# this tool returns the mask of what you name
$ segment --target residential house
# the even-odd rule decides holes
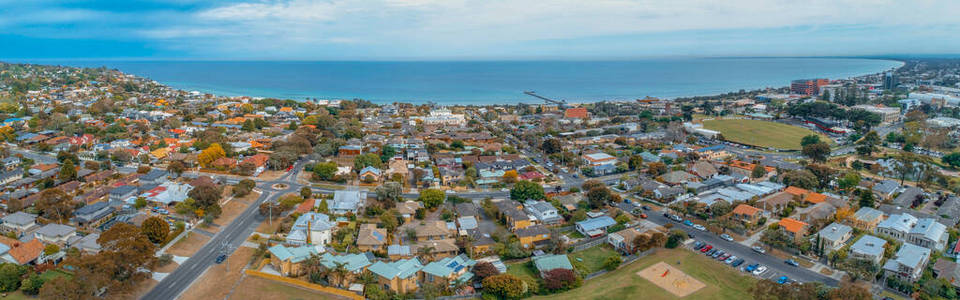
[[[454,206],[454,210],[460,218],[472,218],[479,221],[479,209],[474,203],[470,202],[465,202],[463,203],[459,203]]]
[[[415,221],[413,222],[405,223],[398,228],[397,232],[403,233],[403,234],[406,239],[407,232],[412,230],[415,234],[415,240],[410,242],[428,241],[452,238],[453,236],[451,232],[443,221]]]
[[[386,178],[392,178],[395,174],[399,175],[403,178],[408,178],[408,161],[401,159],[394,159],[389,161],[388,165],[388,169],[385,173]]]
[[[884,248],[887,242],[886,240],[881,238],[870,235],[864,235],[850,247],[849,258],[870,261],[878,266],[882,260],[885,249]]]
[[[24,171],[21,169],[14,169],[12,170],[3,171],[0,175],[0,185],[4,185],[22,179],[24,176]]]
[[[896,254],[895,258],[887,260],[883,267],[884,272],[887,277],[897,278],[904,281],[913,282],[920,278],[926,265],[929,261],[931,253],[930,249],[910,244],[904,243]]]
[[[918,199],[923,199],[924,193],[922,189],[916,187],[910,186],[902,190],[893,200],[893,204],[902,207],[913,207],[913,203]]]
[[[576,230],[585,236],[590,237],[596,237],[604,235],[606,233],[606,229],[611,226],[618,224],[614,219],[608,216],[602,216],[600,217],[587,219],[587,220],[576,222]]]
[[[613,248],[625,253],[631,254],[635,252],[635,248],[632,242],[639,236],[644,234],[634,228],[628,228],[614,233],[610,233],[607,237],[607,241]]]
[[[68,239],[76,235],[76,228],[66,225],[50,223],[37,230],[34,234],[35,237],[45,243],[50,244],[56,244],[61,246],[65,245]]]
[[[946,246],[949,236],[946,229],[946,226],[938,222],[932,218],[922,218],[924,219],[919,219],[915,226],[909,231],[906,238],[906,242],[930,249],[936,251],[943,251]]]
[[[307,271],[302,264],[312,256],[325,252],[323,246],[306,245],[295,247],[287,247],[281,244],[278,244],[269,248],[268,251],[270,254],[270,264],[279,272],[285,276],[298,276],[303,275]]]
[[[528,216],[521,211],[520,208],[519,202],[507,199],[493,202],[498,209],[498,214],[500,218],[504,220],[509,229],[514,230],[527,227],[532,225],[532,223]]]
[[[698,181],[698,177],[684,171],[672,171],[667,173],[660,176],[660,179],[665,183],[672,185],[678,185],[686,183],[692,181]]]
[[[872,191],[877,195],[883,200],[887,200],[892,199],[893,195],[900,189],[900,185],[897,181],[893,180],[884,180],[872,186]]]
[[[801,221],[790,218],[782,218],[779,223],[780,228],[788,235],[792,237],[796,240],[798,240],[805,236],[809,227],[809,224]]]
[[[355,191],[338,190],[334,192],[333,201],[329,208],[329,211],[334,214],[345,214],[349,212],[352,213],[357,214],[362,206],[363,207],[367,197],[367,191]]]
[[[167,181],[167,177],[168,173],[166,171],[158,169],[154,169],[149,172],[139,177],[139,181],[141,185],[159,185]]]
[[[539,245],[542,245],[549,241],[551,234],[549,230],[542,225],[534,225],[528,227],[519,229],[515,232],[522,246],[529,249],[531,248],[535,248]]]
[[[732,218],[743,222],[749,224],[755,224],[759,221],[762,216],[762,210],[758,208],[745,204],[739,204],[732,212]]]
[[[387,246],[387,252],[389,259],[394,260],[409,258],[412,258],[414,255],[409,245],[404,245],[395,244]]]
[[[369,266],[374,257],[371,253],[366,253],[334,255],[328,252],[321,254],[320,261],[320,265],[330,270],[336,269],[340,266],[342,266],[346,272],[345,276],[342,278],[336,278],[334,284],[340,286],[348,286]]]
[[[377,168],[371,166],[367,166],[360,170],[358,178],[363,182],[372,183],[379,182],[381,179],[381,170]]]
[[[839,249],[853,236],[853,230],[849,226],[837,223],[832,223],[819,231],[817,235],[820,240],[819,244],[823,247],[825,254]]]
[[[690,169],[690,173],[698,176],[705,180],[711,178],[719,173],[717,169],[714,165],[709,162],[705,160],[699,160],[691,165]]]
[[[563,218],[559,214],[558,210],[550,203],[542,200],[537,201],[527,200],[524,204],[524,210],[534,217],[536,221],[542,224],[556,224],[562,222]]]
[[[408,201],[401,202],[397,204],[397,210],[405,222],[410,222],[414,219],[417,210],[423,208],[422,202],[416,201],[412,201],[408,200]]]
[[[109,197],[110,201],[124,201],[135,196],[137,194],[137,190],[135,186],[123,185],[112,189],[109,193]]]
[[[779,213],[789,205],[793,200],[793,195],[785,192],[779,192],[768,196],[758,201],[758,206],[761,206],[763,209],[772,213]]]
[[[477,232],[472,233],[472,241],[469,246],[470,254],[474,256],[482,254],[489,252],[496,243],[488,234]]]
[[[903,241],[907,239],[907,235],[911,232],[912,228],[917,224],[918,220],[916,217],[906,213],[892,215],[888,218],[877,225],[875,232],[878,235],[890,237],[897,240]]]
[[[376,224],[367,223],[360,226],[356,243],[360,251],[381,251],[387,243],[387,234],[386,229],[378,228]]]
[[[36,221],[37,215],[19,211],[12,214],[7,215],[1,218],[2,222],[0,225],[6,231],[10,231],[15,232],[18,236],[31,228],[36,225]]]
[[[108,202],[98,202],[96,203],[84,206],[75,210],[73,220],[79,227],[85,227],[95,225],[105,218],[110,215],[116,210],[114,207],[110,206]]]
[[[546,255],[536,256],[532,257],[535,266],[539,272],[540,276],[542,277],[549,271],[556,269],[564,269],[573,271],[573,267],[568,258],[567,255],[559,254],[548,254]]]
[[[424,284],[446,283],[452,286],[459,282],[468,282],[473,278],[474,274],[468,270],[477,263],[465,255],[459,255],[457,256],[444,258],[438,261],[432,262],[424,266],[420,271],[421,282]]]
[[[447,239],[429,240],[420,241],[410,245],[411,252],[414,253],[427,261],[432,261],[436,259],[456,256],[459,251],[459,246],[457,246],[456,241],[452,238],[445,238]]]
[[[936,279],[940,279],[951,284],[952,287],[956,290],[960,290],[960,265],[953,261],[946,258],[939,258],[934,264],[932,268],[933,270],[933,274]]]
[[[377,275],[377,284],[384,290],[388,290],[400,294],[405,294],[413,292],[418,289],[418,272],[424,267],[417,258],[412,258],[408,259],[403,259],[391,262],[378,261],[374,263],[367,268],[371,273]]]
[[[43,255],[44,245],[39,239],[32,239],[26,243],[18,240],[5,237],[0,237],[0,260],[9,263],[21,265],[32,265],[41,263]]]
[[[876,228],[884,219],[884,214],[880,211],[873,208],[867,207],[862,207],[856,212],[854,214],[849,220],[853,227],[861,230],[870,232],[874,232]]]
[[[329,216],[321,213],[311,212],[307,212],[298,217],[292,226],[286,238],[287,244],[300,245],[325,245],[331,241],[332,231],[336,224],[330,220]]]

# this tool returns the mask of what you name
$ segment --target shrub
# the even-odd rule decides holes
[[[622,258],[618,255],[610,255],[604,262],[604,263],[603,267],[608,271],[612,271],[617,269],[622,262]]]
[[[563,291],[578,287],[581,282],[580,278],[571,270],[558,268],[545,272],[543,277],[544,283],[544,287],[551,291]]]

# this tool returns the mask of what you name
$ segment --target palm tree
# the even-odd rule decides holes
[[[346,268],[346,263],[333,262],[336,266],[329,271],[329,275],[335,278],[337,287],[343,287],[344,282],[349,271]],[[334,282],[329,280],[327,281]]]
[[[424,257],[427,258],[428,261],[432,261],[433,259],[435,247],[430,246],[426,246],[418,249],[418,254],[419,254]]]

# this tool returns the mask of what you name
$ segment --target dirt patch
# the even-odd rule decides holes
[[[820,271],[821,274],[825,275],[830,276],[834,273],[831,269],[827,268],[822,268]]]
[[[151,278],[147,278],[136,285],[134,289],[119,295],[113,295],[118,299],[139,299],[153,289],[159,282]]]
[[[153,268],[152,271],[160,273],[170,273],[172,272],[179,267],[179,263],[171,261],[169,264],[162,266]]]
[[[240,247],[223,263],[213,265],[199,278],[195,282],[181,297],[182,300],[223,299],[230,294],[231,290],[238,286],[238,281],[243,278],[243,271],[249,262],[251,257],[255,250],[247,247]],[[244,299],[261,299],[242,293],[233,293],[233,295],[238,295]],[[227,268],[229,265],[229,273]]]
[[[202,234],[194,232],[188,232],[186,237],[183,238],[168,249],[166,253],[174,255],[187,257],[191,256],[205,245],[210,238]]]
[[[662,261],[635,273],[660,287],[678,297],[684,297],[695,292],[700,289],[707,286],[695,278],[689,276],[680,270]]]
[[[204,230],[215,233],[219,231],[225,227],[229,224],[238,216],[249,206],[249,202],[239,201],[237,199],[233,199],[222,207],[222,212],[220,216],[215,219],[213,223],[220,226],[210,226],[204,229]]]
[[[264,181],[272,181],[277,179],[283,176],[287,172],[283,171],[272,170],[269,170],[262,172],[257,178]]]
[[[261,233],[271,235],[275,233],[280,226],[282,222],[282,218],[278,217],[274,217],[272,223],[268,220],[265,220],[257,227],[255,231]]]
[[[246,276],[241,283],[236,289],[233,295],[243,295],[242,298],[255,299],[281,300],[294,299],[347,299],[335,295],[313,291],[301,287],[285,284],[280,282],[254,276]]]

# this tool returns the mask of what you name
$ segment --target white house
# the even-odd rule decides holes
[[[946,246],[949,235],[946,230],[946,226],[931,218],[925,218],[919,220],[913,228],[911,229],[906,238],[906,242],[937,251],[942,251]]]
[[[877,225],[875,232],[879,235],[886,236],[903,241],[918,222],[917,218],[905,213],[900,214],[891,215],[891,216]]]
[[[300,216],[295,222],[286,238],[286,242],[290,244],[301,245],[309,244],[314,245],[325,245],[330,242],[333,228],[335,227],[335,223],[330,220],[329,216],[321,213],[309,212]]]
[[[895,259],[890,259],[882,266],[887,277],[893,277],[912,282],[920,278],[924,268],[930,259],[931,250],[926,248],[910,244],[903,244],[897,253]]]

